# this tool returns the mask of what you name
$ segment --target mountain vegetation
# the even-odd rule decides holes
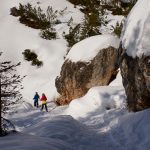
[[[69,33],[64,36],[68,43],[68,46],[71,47],[76,43],[88,37],[101,34],[100,28],[103,24],[103,26],[107,26],[109,20],[103,16],[109,11],[114,15],[122,15],[126,17],[132,8],[135,4],[137,0],[132,0],[127,3],[119,0],[113,0],[109,1],[103,0],[67,0],[75,5],[74,6],[74,7],[81,6],[80,10],[84,13],[85,16],[82,22],[74,27],[71,26],[69,32]],[[120,36],[123,25],[123,22],[119,23],[117,23],[115,27],[112,27],[114,34],[116,34],[119,38]]]
[[[35,29],[41,29],[41,31],[40,36],[45,39],[51,40],[52,39],[56,39],[56,32],[54,28],[52,27],[56,24],[60,24],[61,22],[61,21],[57,19],[58,14],[60,14],[65,10],[63,10],[59,12],[56,10],[55,12],[51,6],[48,6],[48,7],[45,14],[42,9],[39,6],[38,8],[34,7],[29,3],[25,4],[27,5],[22,5],[20,2],[19,7],[19,8],[14,7],[10,9],[11,13],[10,14],[14,16],[19,16],[19,19],[20,23],[25,24],[25,25]]]
[[[22,96],[20,92],[20,90],[24,87],[21,85],[21,81],[22,81],[24,77],[22,77],[16,73],[16,66],[17,68],[20,64],[21,63],[13,64],[9,61],[4,61],[0,63],[0,136],[7,134],[7,125],[8,123],[11,124],[9,121],[3,118],[3,115],[7,113],[7,112],[13,104],[17,103],[20,99],[21,101]],[[2,54],[1,52],[0,56]]]
[[[34,66],[41,67],[43,64],[43,62],[38,59],[38,55],[33,51],[29,50],[31,49],[25,49],[27,50],[23,50],[25,51],[21,53],[23,54],[25,60],[30,61],[31,61],[31,65]]]
[[[101,26],[107,26],[107,25],[109,21],[105,16],[105,14],[109,11],[114,15],[122,15],[126,17],[132,8],[135,4],[137,0],[131,0],[127,2],[122,1],[118,0],[113,0],[109,1],[105,0],[67,0],[70,2],[75,5],[73,6],[75,7],[80,6],[80,12],[81,10],[84,14],[84,18],[80,24],[72,25],[73,19],[68,20],[68,26],[70,26],[69,33],[63,33],[63,37],[67,40],[68,44],[68,47],[71,47],[76,43],[88,37],[96,35],[102,34],[100,30]],[[54,27],[55,25],[63,23],[61,21],[57,19],[59,15],[63,15],[67,8],[64,8],[66,9],[60,11],[56,10],[54,11],[52,7],[50,6],[49,5],[45,13],[40,7],[33,7],[29,2],[25,5],[24,5],[20,3],[18,8],[15,7],[11,8],[11,15],[15,16],[19,16],[19,21],[24,24],[30,27],[37,29],[41,29],[41,31],[39,35],[43,38],[49,40],[58,38],[57,33],[57,32]],[[120,37],[121,31],[123,26],[123,22],[121,22],[112,27],[113,32],[119,37]]]

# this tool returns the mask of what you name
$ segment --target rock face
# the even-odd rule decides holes
[[[150,27],[150,1],[148,0],[139,0],[129,15],[125,24],[124,29],[122,36],[122,40],[121,45],[119,51],[121,55],[120,64],[121,72],[123,79],[123,84],[126,92],[127,98],[128,109],[131,111],[139,111],[148,108],[150,108]]]
[[[117,69],[118,69],[116,65],[117,63],[117,52],[116,48],[110,46],[110,47],[100,50],[97,54],[91,61],[87,62],[80,62],[82,61],[74,62],[70,61],[72,60],[67,59],[64,63],[61,70],[60,76],[56,78],[55,82],[57,90],[60,95],[61,96],[57,99],[57,103],[60,105],[68,104],[73,99],[79,98],[80,97],[84,95],[91,87],[96,86],[104,85],[108,85],[113,78],[117,75]]]
[[[131,111],[137,111],[145,109],[150,107],[150,56],[145,56],[143,55],[140,59],[139,57],[133,58],[125,53],[123,52],[126,51],[122,49],[122,59],[120,65],[121,72],[123,80],[123,85],[124,85],[127,97],[128,110],[129,109]]]

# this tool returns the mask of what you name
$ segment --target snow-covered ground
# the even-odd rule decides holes
[[[61,10],[68,6],[67,14],[61,19],[67,20],[72,15],[76,23],[80,22],[83,15],[66,0],[29,0],[0,0],[0,48],[4,53],[0,60],[10,60],[14,62],[22,61],[22,66],[17,70],[21,74],[28,74],[27,78],[23,81],[24,89],[23,94],[25,101],[16,107],[14,113],[10,113],[6,117],[12,121],[16,128],[17,132],[4,137],[0,137],[0,150],[42,150],[40,149],[49,150],[149,150],[150,146],[150,121],[149,117],[150,109],[135,113],[128,112],[126,108],[125,95],[120,74],[118,74],[117,79],[108,86],[96,87],[91,88],[86,95],[73,101],[67,106],[56,107],[55,103],[49,102],[48,105],[48,112],[40,111],[40,108],[33,108],[32,104],[32,100],[34,92],[37,91],[41,94],[43,90],[51,101],[56,94],[54,82],[55,77],[59,74],[60,68],[64,61],[63,57],[65,56],[67,47],[66,45],[66,41],[62,39],[47,41],[42,39],[38,36],[39,31],[27,27],[19,23],[18,18],[9,15],[9,8],[18,5],[19,2],[25,3],[30,2],[35,5],[39,1],[42,8],[46,8],[50,3],[55,8]],[[44,67],[37,69],[34,67],[30,66],[29,62],[24,61],[21,52],[28,48],[34,50],[39,55],[39,59],[44,60]],[[62,24],[56,27],[60,34],[64,30],[69,30],[66,25]]]
[[[53,103],[49,103],[49,112],[42,111],[36,108],[32,108],[29,103],[25,105],[17,113],[6,116],[14,123],[18,132],[17,133],[13,133],[5,137],[0,137],[0,146],[2,150],[21,150],[19,149],[27,150],[31,150],[35,149],[39,150],[44,148],[46,150],[89,150],[93,149],[96,150],[117,150],[149,150],[150,143],[149,142],[150,138],[149,134],[150,130],[150,126],[149,115],[150,111],[148,108],[147,110],[135,113],[130,113],[126,110],[125,95],[122,86],[109,86],[107,87],[95,87],[89,90],[89,91],[84,97],[75,100],[71,102],[69,106],[64,106],[56,107]]]
[[[128,112],[126,108],[125,95],[124,90],[120,82],[120,76],[114,81],[115,87],[113,84],[107,87],[97,87],[91,88],[87,94],[81,98],[77,99],[73,101],[67,106],[61,106],[57,107],[52,103],[48,103],[49,112],[41,111],[40,112],[40,108],[33,108],[31,104],[24,102],[24,104],[19,106],[16,109],[18,112],[11,114],[7,116],[15,125],[18,132],[16,133],[12,133],[9,135],[4,137],[0,137],[0,146],[1,150],[31,150],[35,149],[39,150],[43,149],[48,150],[92,150],[117,150],[149,150],[150,144],[150,138],[149,134],[150,130],[150,122],[149,117],[150,109],[143,111],[135,113]]]

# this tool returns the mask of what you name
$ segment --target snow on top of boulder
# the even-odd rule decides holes
[[[137,55],[137,57],[141,57],[144,53],[144,55],[149,55],[150,53],[150,44],[149,40],[150,34],[150,0],[139,0],[129,14],[123,30],[122,39],[122,44],[123,48],[127,50],[127,53],[128,55],[133,57],[134,59]]]
[[[83,40],[73,46],[69,52],[66,58],[67,59],[68,59],[74,62],[80,61],[87,62],[96,56],[96,55],[99,51],[100,50],[106,48],[108,48],[110,46],[117,48],[118,48],[120,40],[119,42],[119,40],[116,36],[105,34],[107,35],[99,35],[90,37]]]

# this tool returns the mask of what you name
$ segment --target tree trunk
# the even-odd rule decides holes
[[[0,137],[3,133],[2,126],[2,105],[1,92],[1,75],[0,78]]]

